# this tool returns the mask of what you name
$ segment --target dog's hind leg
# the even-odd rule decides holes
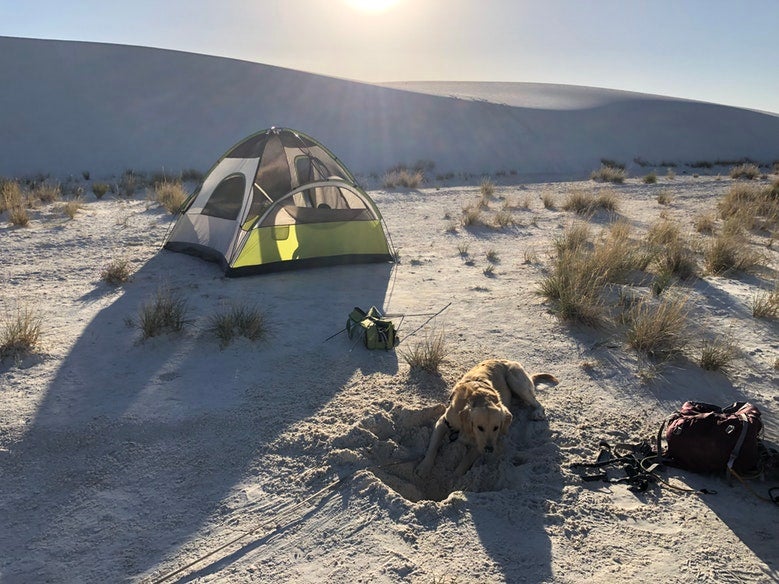
[[[437,421],[425,456],[422,462],[415,468],[415,473],[421,477],[426,477],[430,472],[435,461],[436,456],[443,440],[444,435],[448,429],[446,422],[445,415],[442,415]]]
[[[545,419],[545,413],[543,407],[538,401],[535,395],[535,387],[534,380],[530,378],[523,368],[510,368],[505,380],[513,393],[528,406],[532,409],[531,415],[531,419],[536,420],[541,420]]]

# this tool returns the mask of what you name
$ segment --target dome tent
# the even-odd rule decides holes
[[[284,269],[350,263],[387,262],[393,259],[378,208],[344,165],[326,148],[313,138],[291,129],[270,128],[249,136],[224,154],[206,175],[201,185],[188,199],[163,246],[169,250],[188,253],[219,262],[228,276],[240,276]]]

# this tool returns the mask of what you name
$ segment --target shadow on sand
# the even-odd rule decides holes
[[[56,372],[25,435],[0,457],[0,521],[4,525],[0,541],[0,573],[6,581],[114,582],[138,576],[174,559],[182,543],[192,539],[246,474],[250,463],[265,452],[270,442],[328,402],[363,363],[348,357],[350,343],[342,338],[323,344],[324,339],[341,328],[354,305],[382,305],[393,267],[383,264],[332,267],[230,280],[223,278],[215,266],[187,256],[162,252],[145,264],[114,302],[99,312],[84,330]],[[188,299],[190,324],[182,333],[139,341],[139,330],[128,327],[127,318],[137,318],[139,307],[151,297],[162,282]],[[240,340],[221,351],[215,338],[207,332],[208,318],[230,302],[260,306],[269,319],[270,339],[257,343]],[[380,363],[389,375],[396,371],[397,363],[384,358]],[[95,300],[93,293],[81,301]]]

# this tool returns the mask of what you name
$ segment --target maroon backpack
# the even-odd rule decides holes
[[[758,437],[762,427],[760,411],[754,406],[745,402],[740,402],[724,408],[704,403],[688,401],[666,421],[665,434],[667,445],[663,460],[670,465],[696,472],[719,472],[730,468],[738,473],[747,473],[757,469],[759,461]],[[659,447],[661,429],[658,441],[658,452],[662,452]]]

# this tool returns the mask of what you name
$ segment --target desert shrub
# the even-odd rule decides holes
[[[657,174],[653,171],[645,175],[642,180],[646,184],[653,184],[657,183]]]
[[[495,227],[500,228],[510,227],[516,223],[512,214],[510,210],[506,209],[502,209],[497,211],[493,219]]]
[[[211,316],[209,330],[219,339],[221,348],[226,347],[236,337],[243,337],[252,341],[258,341],[264,339],[268,333],[267,319],[264,313],[254,306],[235,305],[226,310]]]
[[[187,197],[187,194],[181,182],[177,181],[164,181],[156,183],[154,187],[153,200],[161,204],[166,211],[171,214],[178,212]]]
[[[13,206],[8,211],[9,215],[9,219],[12,225],[19,227],[24,227],[28,226],[30,218],[26,208],[22,206]]]
[[[644,270],[651,259],[640,244],[631,238],[631,225],[626,221],[618,221],[608,229],[603,231],[591,250],[591,262],[596,272],[604,276],[605,282],[614,283],[625,282],[629,274],[636,270]]]
[[[704,262],[708,271],[713,274],[722,274],[734,271],[745,271],[762,264],[762,256],[752,249],[746,237],[737,232],[723,232],[709,242],[704,251]]]
[[[481,180],[480,191],[482,198],[490,199],[494,196],[495,192],[496,185],[490,178],[485,178]]]
[[[0,214],[8,210],[9,216],[9,220],[13,225],[22,226],[26,226],[29,222],[29,217],[26,211],[26,206],[24,194],[17,181],[2,181],[0,184]]]
[[[546,192],[541,195],[543,205],[546,209],[551,210],[555,210],[556,206],[555,197],[550,193]]]
[[[734,179],[741,179],[741,178],[750,180],[759,178],[761,174],[759,167],[755,164],[751,163],[745,163],[732,167],[728,175]]]
[[[666,177],[670,180],[674,180],[676,177],[676,172],[672,169],[674,168],[668,168],[667,170]]]
[[[408,170],[407,168],[401,167],[389,171],[382,177],[382,184],[383,188],[394,188],[398,187],[411,188],[418,188],[424,180],[424,176],[421,170]]]
[[[30,197],[42,203],[51,203],[60,199],[62,194],[61,186],[57,183],[50,183],[45,181],[36,185],[30,192]]]
[[[482,217],[482,213],[481,209],[477,206],[469,205],[464,207],[462,211],[462,226],[469,226],[483,225]]]
[[[749,229],[760,226],[765,226],[779,222],[779,197],[772,186],[766,186],[747,184],[734,184],[718,204],[719,216],[724,220],[732,220],[741,223],[745,228]]]
[[[667,205],[671,203],[672,199],[671,195],[666,191],[662,191],[657,195],[657,199],[658,204],[663,205]]]
[[[186,322],[185,318],[187,309],[186,299],[163,284],[157,291],[154,297],[142,306],[140,310],[138,325],[142,333],[143,340],[169,332],[178,332],[182,330]]]
[[[589,179],[599,182],[608,182],[620,184],[624,182],[627,176],[624,168],[602,165],[599,169],[592,172]]]
[[[779,284],[772,291],[762,291],[754,294],[751,300],[751,310],[753,317],[762,318],[779,318]]]
[[[555,239],[556,257],[554,261],[552,273],[542,280],[539,287],[539,293],[554,303],[551,311],[563,320],[577,322],[592,326],[599,326],[604,321],[604,309],[601,292],[608,279],[608,269],[603,266],[601,257],[594,261],[593,250],[594,246],[590,240],[589,228],[585,223],[576,222],[564,231],[562,235]]]
[[[0,361],[9,358],[16,359],[33,352],[40,342],[43,321],[41,316],[31,309],[26,307],[17,310],[14,315],[8,315],[4,318],[0,332]]]
[[[100,274],[100,278],[107,283],[113,285],[119,285],[129,281],[132,271],[132,267],[129,261],[123,258],[119,258],[111,261],[103,267]]]
[[[597,193],[593,193],[579,190],[576,190],[568,194],[562,206],[563,210],[576,212],[581,215],[590,215],[599,210],[604,210],[614,212],[618,209],[617,197],[613,191],[608,190]]]
[[[18,206],[24,206],[24,196],[21,188],[17,181],[3,180],[0,183],[0,213],[4,212],[9,209]]]
[[[590,245],[590,239],[591,235],[589,225],[578,221],[573,223],[563,231],[561,235],[554,238],[553,242],[556,250],[559,255],[567,251],[578,251]]]
[[[711,234],[714,232],[715,224],[715,217],[710,213],[702,213],[697,215],[694,219],[693,224],[695,228],[698,233],[707,234]]]
[[[488,264],[488,265],[484,267],[482,271],[485,276],[490,277],[494,277],[495,275],[495,265],[491,263]]]
[[[446,338],[443,330],[435,330],[425,334],[424,338],[414,343],[410,349],[399,351],[405,362],[409,365],[412,370],[420,370],[435,374],[439,372],[440,366],[445,359],[448,353],[448,348],[446,342]]]
[[[562,251],[556,258],[552,273],[542,280],[539,287],[539,293],[554,303],[551,311],[563,320],[582,323],[591,326],[600,326],[604,320],[604,307],[601,295],[602,288],[606,281],[606,274],[597,272],[589,254],[580,249]]]
[[[79,210],[81,210],[84,206],[83,202],[78,197],[69,201],[65,202],[63,206],[63,210],[64,214],[70,218],[71,220],[75,218],[75,216]]]
[[[681,353],[688,343],[687,314],[686,299],[677,295],[664,294],[659,300],[643,300],[630,307],[623,317],[627,325],[626,332],[626,338],[631,347],[652,357],[663,359],[673,357]]]
[[[672,275],[680,279],[685,280],[696,276],[698,270],[696,256],[686,239],[682,234],[678,224],[668,220],[661,220],[650,225],[646,239],[654,261],[660,274]]]
[[[701,347],[698,362],[699,366],[705,370],[714,371],[727,371],[739,354],[739,351],[733,340],[716,338],[704,341]]]
[[[92,191],[95,196],[98,200],[102,199],[105,194],[109,191],[110,185],[106,183],[102,182],[96,182],[92,184]]]
[[[126,170],[121,177],[117,188],[119,194],[128,198],[134,195],[137,189],[141,187],[143,183],[143,178],[138,174],[131,170]]]

